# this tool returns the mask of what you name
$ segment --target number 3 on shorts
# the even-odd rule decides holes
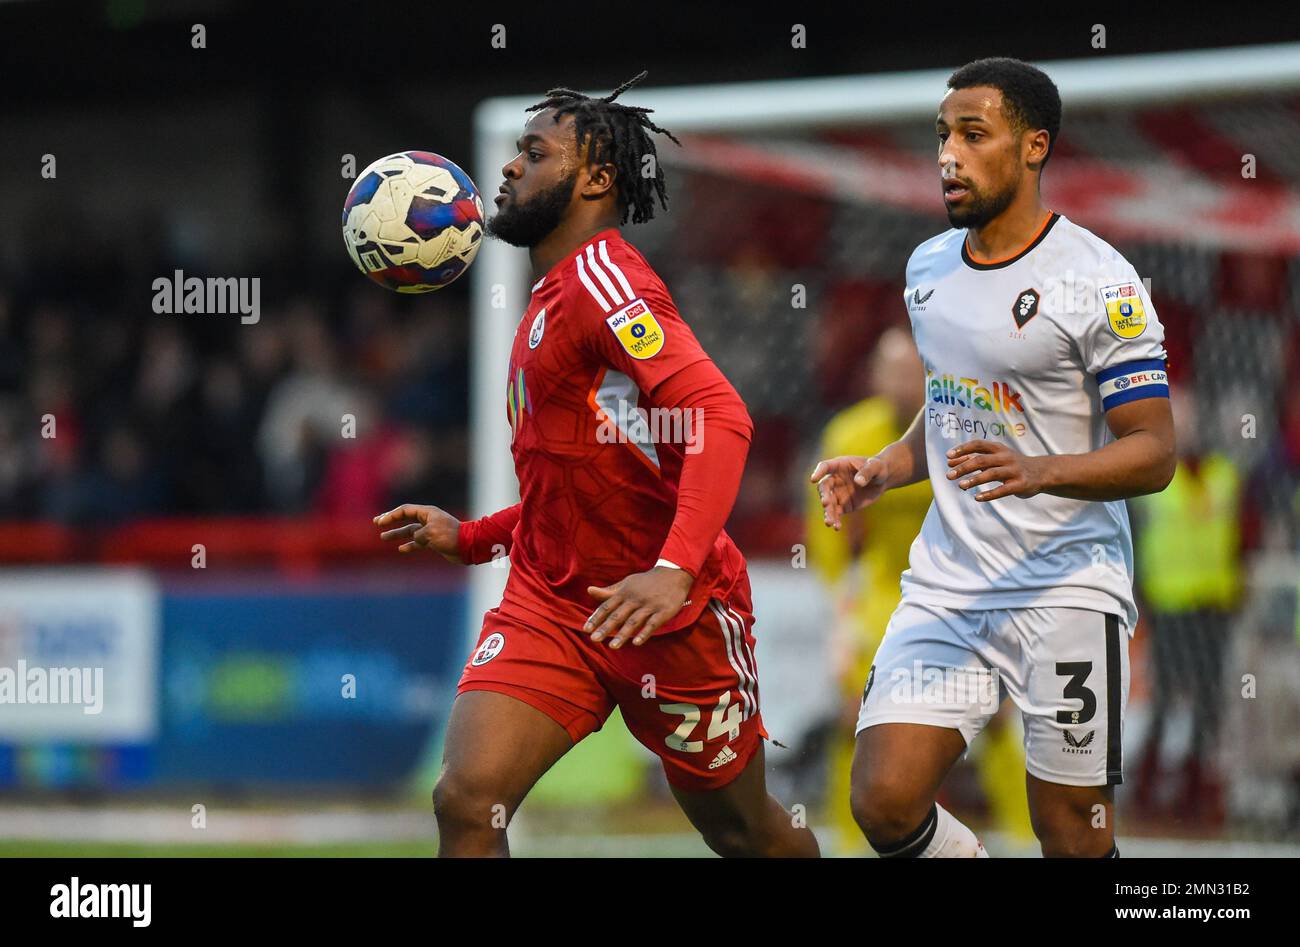
[[[1072,711],[1058,710],[1056,714],[1057,723],[1072,725],[1085,724],[1094,717],[1097,705],[1096,694],[1083,684],[1092,672],[1093,661],[1083,662],[1057,662],[1056,667],[1056,675],[1071,677],[1062,690],[1064,699],[1080,700],[1083,705],[1081,709]]]
[[[699,706],[685,703],[659,704],[659,709],[668,714],[683,716],[683,720],[674,732],[665,737],[665,742],[668,747],[675,750],[690,753],[703,752],[705,741],[686,739],[692,734],[700,720],[702,714]],[[739,738],[742,708],[730,704],[731,696],[729,691],[721,694],[712,714],[705,740],[713,740],[725,734],[731,739]]]

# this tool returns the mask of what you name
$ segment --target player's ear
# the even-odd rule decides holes
[[[1050,133],[1044,128],[1027,134],[1024,139],[1025,159],[1026,164],[1033,170],[1041,170],[1043,163],[1046,159],[1050,145]]]
[[[582,189],[582,197],[589,199],[599,199],[613,191],[616,183],[617,170],[613,164],[605,163],[589,165],[587,170],[588,178]]]

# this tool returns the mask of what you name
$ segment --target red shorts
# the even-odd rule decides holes
[[[563,628],[540,617],[526,624],[491,609],[486,615],[481,635],[461,677],[457,693],[486,689],[512,696],[533,706],[565,728],[575,743],[600,728],[617,705],[630,732],[661,759],[670,784],[685,791],[716,790],[738,776],[767,734],[761,720],[748,586],[742,581],[728,603],[713,599],[692,626],[654,637],[639,647],[628,643],[613,651],[605,641],[594,644],[582,630]]]

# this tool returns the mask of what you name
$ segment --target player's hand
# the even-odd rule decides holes
[[[617,650],[630,638],[634,645],[641,645],[651,638],[654,631],[672,619],[684,605],[695,578],[686,570],[657,566],[647,571],[630,575],[618,583],[604,587],[588,587],[588,594],[601,602],[584,625],[583,632],[589,633],[593,642],[599,642],[612,635],[609,646]]]
[[[887,488],[888,474],[885,462],[880,457],[842,456],[819,462],[810,476],[811,482],[817,484],[819,497],[823,508],[825,525],[841,530],[841,516],[867,506],[876,501]]]
[[[998,481],[1000,485],[975,495],[975,501],[987,501],[1007,496],[1029,498],[1042,492],[1047,485],[1046,474],[1050,457],[1033,457],[1022,454],[1001,443],[987,440],[972,440],[956,446],[947,452],[949,470],[947,475],[949,480],[958,480],[957,485],[964,490],[986,483]]]
[[[452,563],[461,564],[458,541],[460,521],[436,506],[404,504],[388,512],[374,517],[373,522],[376,527],[392,527],[381,533],[380,538],[385,541],[404,540],[397,550],[404,554],[419,549],[428,549],[438,553]]]

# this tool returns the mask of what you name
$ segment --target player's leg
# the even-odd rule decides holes
[[[1113,787],[1122,780],[1122,722],[1129,684],[1128,637],[1119,616],[1081,608],[1044,607],[1003,611],[1008,633],[1019,637],[1025,677],[1010,672],[1005,676],[1012,699],[1020,707],[1025,724],[1027,792],[1033,826],[1045,857],[1105,857],[1115,854],[1115,819]]]
[[[973,832],[936,803],[939,790],[951,767],[996,712],[1002,698],[995,679],[972,645],[983,629],[980,613],[964,612],[904,601],[894,612],[864,689],[852,775],[851,805],[854,816],[873,848],[884,857],[981,857],[986,854]]]
[[[684,812],[714,851],[724,855],[816,856],[819,848],[811,831],[767,793],[762,742],[767,736],[761,720],[751,612],[747,583],[741,583],[728,602],[711,600],[692,626],[650,639],[644,646],[615,651],[596,645],[605,685],[616,698],[630,732],[661,758],[669,784]]]
[[[671,785],[673,794],[684,813],[712,850],[723,857],[819,857],[817,840],[803,818],[797,818],[768,793],[766,785],[764,748],[760,743],[744,768],[731,782],[714,789],[690,791]]]
[[[538,779],[575,744],[569,732],[548,715],[515,697],[487,690],[463,691],[454,702],[446,734],[442,769],[432,795],[439,832],[440,857],[509,855],[506,828],[521,802]]]
[[[1106,857],[1117,853],[1114,841],[1114,795],[1112,786],[1071,786],[1048,782],[1027,773],[1026,786],[1032,823],[1045,857],[1076,857],[1089,858]]]
[[[919,854],[933,838],[925,838],[931,827],[933,813],[937,821],[936,801],[939,790],[950,769],[965,753],[966,743],[959,730],[923,724],[903,723],[881,723],[868,726],[858,733],[851,777],[851,806],[854,817],[870,844],[882,856]],[[913,851],[914,843],[925,842]]]
[[[532,786],[569,748],[603,724],[614,704],[579,651],[579,636],[538,620],[525,625],[506,619],[494,610],[488,613],[477,645],[462,674],[445,737],[443,767],[434,792],[435,812],[439,827],[441,855],[507,855],[506,826]]]

